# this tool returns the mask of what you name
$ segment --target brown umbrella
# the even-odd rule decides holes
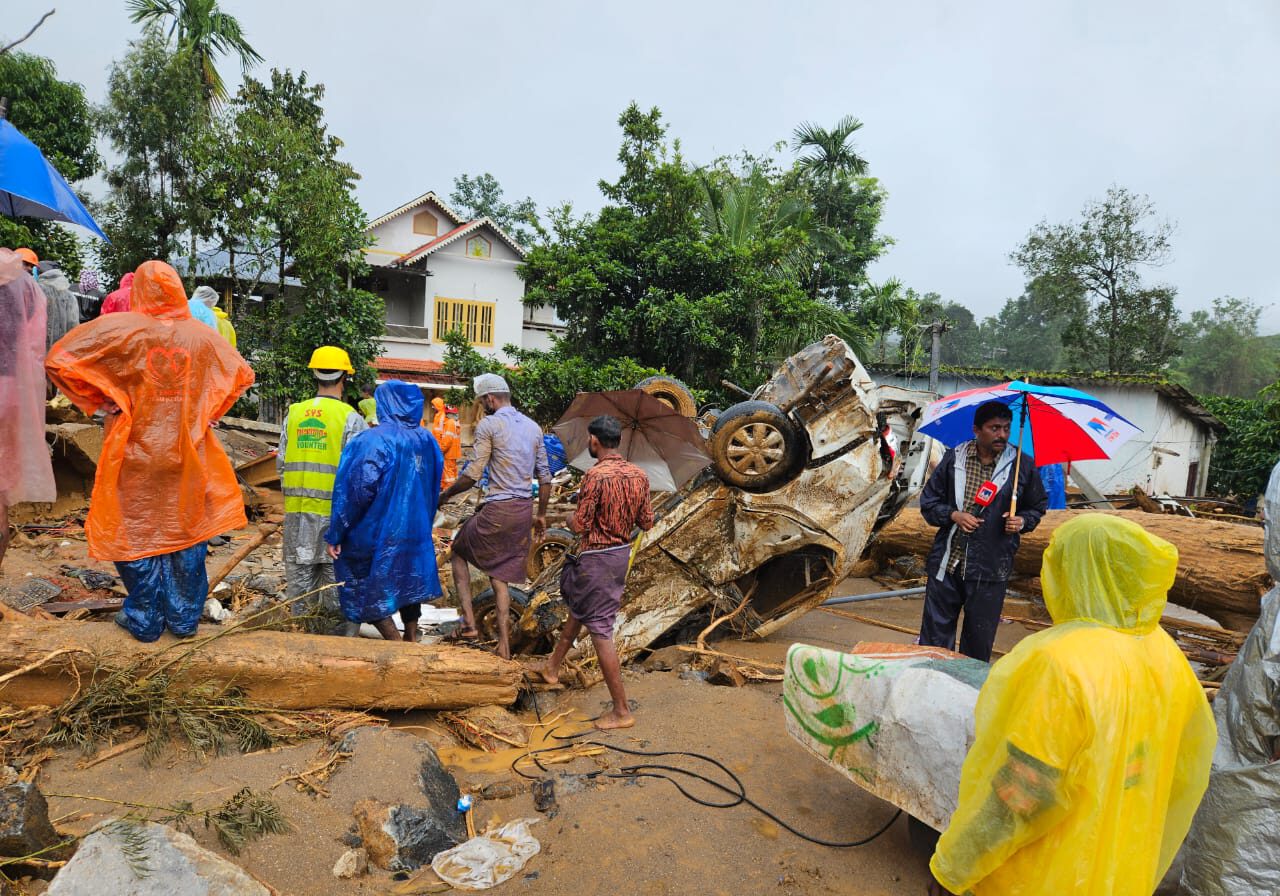
[[[569,465],[584,471],[595,464],[588,451],[588,426],[595,417],[607,414],[616,418],[622,423],[622,437],[619,449],[622,456],[645,471],[653,491],[674,491],[710,464],[703,440],[694,421],[647,393],[637,390],[620,390],[578,394],[569,408],[552,429],[564,445]]]

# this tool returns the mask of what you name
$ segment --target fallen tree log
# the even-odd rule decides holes
[[[1051,511],[1034,531],[1024,535],[1014,563],[1017,574],[1039,576],[1043,553],[1055,528],[1082,513],[1100,512],[1130,520],[1177,546],[1180,555],[1176,578],[1168,597],[1172,602],[1210,616],[1229,628],[1245,631],[1255,623],[1260,610],[1260,597],[1272,585],[1263,560],[1263,532],[1262,528],[1199,518],[1147,513],[1142,511]],[[927,556],[937,529],[927,524],[917,510],[907,509],[879,534],[875,549],[890,557],[905,554]]]
[[[203,627],[199,636],[178,644],[169,635],[152,644],[139,643],[120,627],[106,622],[46,621],[31,619],[9,609],[0,620],[0,673],[33,667],[0,684],[0,701],[18,706],[59,705],[98,674],[135,666],[141,676],[177,659],[166,671],[179,681],[234,683],[257,705],[281,709],[459,709],[477,705],[510,704],[516,699],[522,666],[483,651],[461,647],[265,631],[221,634],[214,626]]]

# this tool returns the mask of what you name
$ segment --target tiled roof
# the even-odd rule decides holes
[[[463,237],[487,227],[523,259],[526,253],[524,248],[508,235],[489,218],[484,217],[457,227],[445,234],[437,237],[413,250],[398,257],[392,264],[403,265],[414,263]]]
[[[455,225],[465,223],[466,219],[451,208],[434,192],[429,191],[401,206],[369,222],[368,229],[371,230],[408,212],[429,201],[438,207],[450,218]]]
[[[431,360],[407,359],[388,357],[375,358],[374,365],[379,372],[399,372],[438,373],[444,370],[443,362]]]
[[[465,385],[465,380],[444,372],[444,366],[440,361],[384,357],[375,358],[374,364],[380,379],[395,379],[412,383],[454,385],[461,387]]]

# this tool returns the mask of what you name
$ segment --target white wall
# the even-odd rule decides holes
[[[1078,462],[1075,466],[1103,493],[1122,493],[1137,485],[1150,494],[1186,495],[1190,463],[1200,462],[1196,494],[1203,494],[1212,440],[1211,432],[1188,414],[1173,400],[1144,385],[1092,383],[1079,388],[1104,402],[1120,415],[1131,421],[1142,431],[1119,448],[1113,458]],[[990,384],[945,374],[939,380],[939,392],[943,395]],[[921,389],[927,388],[927,378],[907,377],[873,373],[877,381]]]
[[[382,266],[388,265],[398,257],[446,234],[458,226],[433,205],[425,204],[378,226],[371,231],[370,245],[365,249],[366,259],[370,264]],[[437,217],[438,224],[436,236],[413,233],[413,218],[419,211],[428,211]]]

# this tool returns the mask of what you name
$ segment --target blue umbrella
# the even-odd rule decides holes
[[[29,217],[66,222],[83,226],[104,241],[109,240],[63,178],[33,143],[6,119],[0,119],[0,213],[10,217]]]

